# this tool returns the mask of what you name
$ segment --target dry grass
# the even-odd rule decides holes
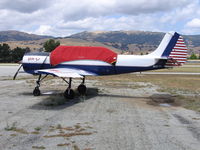
[[[199,95],[200,91],[200,77],[196,75],[154,75],[134,74],[125,74],[123,75],[109,76],[93,77],[89,77],[89,79],[93,80],[93,79],[97,80],[102,81],[102,85],[106,84],[106,82],[110,82],[114,85],[115,84],[120,84],[124,86],[124,88],[128,87],[128,85],[124,85],[124,82],[136,82],[134,83],[140,82],[151,83],[160,87],[161,88],[157,90],[160,92],[166,92],[176,96],[176,103],[180,103],[183,107],[194,110],[199,111],[200,111],[200,99]]]
[[[146,82],[158,85],[162,87],[169,88],[181,89],[184,90],[195,91],[198,93],[200,93],[200,87],[199,85],[200,81],[200,77],[195,75],[156,75],[132,74],[124,74],[122,75],[107,76],[93,77],[89,77],[90,80],[94,79],[96,80],[103,81],[102,85],[103,84],[107,82],[117,82],[117,84],[124,84],[124,82]],[[124,86],[126,86],[125,84]]]
[[[188,109],[195,110],[199,112],[200,112],[200,98],[195,96],[179,96],[181,95],[177,96],[176,102],[177,101],[179,101],[183,107],[187,108]]]
[[[51,138],[62,137],[66,138],[76,136],[81,136],[90,135],[94,133],[95,132],[90,132],[86,131],[86,128],[88,127],[82,127],[80,123],[75,124],[73,127],[63,127],[63,126],[59,124],[56,126],[50,126],[50,131],[51,129],[53,133],[53,130],[55,133],[56,131],[56,133],[49,135],[42,136],[45,138]]]
[[[185,72],[196,73],[200,73],[200,67],[186,67],[182,66],[184,67],[178,67],[171,69],[166,69],[156,70],[153,72]]]
[[[47,138],[61,137],[69,137],[76,136],[89,135],[94,134],[91,132],[74,132],[72,133],[59,134],[51,135],[46,135],[42,137]]]
[[[29,134],[28,131],[25,130],[20,128],[16,128],[15,130],[12,130],[18,133],[25,134]]]

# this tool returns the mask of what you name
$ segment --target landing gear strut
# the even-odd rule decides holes
[[[87,88],[86,87],[84,84],[85,84],[85,75],[84,77],[81,84],[78,86],[78,91],[81,95],[85,95],[86,93]]]
[[[42,75],[40,74],[37,81],[36,82],[37,85],[33,91],[33,95],[36,96],[40,96],[41,94],[39,87],[40,87],[40,82],[48,76],[49,75],[45,75],[42,79]]]
[[[69,86],[68,87],[64,93],[64,97],[67,99],[73,99],[75,95],[74,91],[71,89],[71,86],[72,78],[69,78],[69,82],[68,82],[63,78],[64,81],[67,82]]]

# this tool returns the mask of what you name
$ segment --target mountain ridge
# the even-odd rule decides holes
[[[0,42],[15,41],[27,41],[38,40],[48,38],[53,38],[52,36],[48,36],[42,35],[31,34],[24,32],[13,30],[9,30],[5,31],[0,31]]]
[[[106,45],[112,46],[116,48],[120,49],[123,51],[128,51],[132,52],[136,51],[138,52],[143,51],[147,53],[148,53],[156,49],[158,45],[159,45],[165,34],[164,32],[160,32],[142,31],[99,31],[91,32],[86,31],[68,36],[71,38],[80,39],[88,41],[95,41],[100,42]],[[199,53],[200,51],[200,35],[182,35],[185,40],[191,54],[192,52]]]
[[[70,45],[85,46],[83,45],[92,46],[99,45],[106,47],[108,47],[118,52],[118,53],[122,53],[127,52],[133,54],[142,54],[149,53],[153,51],[157,48],[165,34],[164,32],[139,31],[96,31],[92,32],[86,31],[74,34],[71,35],[63,38],[48,36],[44,36],[17,31],[13,30],[8,30],[10,31],[0,31],[0,43],[4,42],[9,44],[13,48],[17,46],[22,47],[31,47],[31,49],[35,51],[40,50],[38,51],[42,50],[42,46],[45,41],[46,40],[50,38],[54,38],[53,39],[62,41],[61,44],[66,45]],[[189,49],[189,54],[193,53],[199,54],[200,52],[200,35],[183,35],[184,38]],[[77,39],[75,43],[73,39]]]

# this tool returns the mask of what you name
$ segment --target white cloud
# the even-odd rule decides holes
[[[49,25],[40,25],[39,27],[34,33],[41,35],[49,35],[53,33],[51,33],[52,27]]]
[[[186,27],[196,28],[200,28],[200,19],[196,18],[192,20],[188,22],[187,21]]]
[[[172,11],[168,13],[165,13],[161,18],[161,22],[164,23],[175,24],[181,22],[183,22],[185,20],[191,19],[191,17],[194,17],[200,15],[199,5],[199,1],[198,0],[194,0],[194,1],[190,3],[184,7],[182,7],[175,9]]]
[[[93,30],[147,30],[160,31],[158,30],[166,31],[174,29],[180,31],[187,27],[185,25],[188,21],[193,19],[200,15],[200,8],[198,0],[181,0],[177,1],[171,0],[133,0],[84,0],[46,0],[15,0],[11,1],[7,0],[0,0],[0,30],[7,30],[11,29],[40,34],[50,34],[56,36],[65,36],[74,33],[86,30],[90,31]],[[187,28],[191,28],[188,25]]]
[[[11,0],[13,1],[7,0],[1,0],[0,3],[0,7],[1,9],[5,9],[12,10],[24,13],[31,13],[40,9],[42,9],[48,7],[48,5],[50,5],[52,0],[44,1],[46,0]]]

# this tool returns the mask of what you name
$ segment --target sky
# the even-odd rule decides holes
[[[42,35],[60,36],[62,37],[85,31],[112,31],[125,30],[154,31],[163,32],[176,31],[182,34],[200,34],[200,0],[11,0],[0,0],[0,31],[11,30],[15,30]]]

